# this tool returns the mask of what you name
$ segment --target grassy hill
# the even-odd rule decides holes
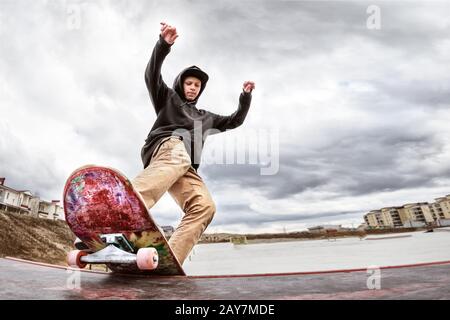
[[[67,252],[73,248],[74,236],[64,221],[56,221],[4,212],[0,211],[0,257],[9,256],[54,264],[65,265]]]

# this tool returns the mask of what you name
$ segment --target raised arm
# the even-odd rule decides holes
[[[170,51],[170,49],[178,35],[175,28],[161,21],[161,32],[159,36],[159,39],[154,48],[149,62],[148,63],[145,72],[145,80],[148,91],[156,112],[158,114],[160,110],[164,107],[164,102],[168,92],[168,87],[164,82],[161,75],[161,69],[163,61]]]
[[[213,118],[213,128],[222,131],[233,129],[242,125],[245,119],[250,107],[252,95],[250,94],[255,87],[255,83],[251,81],[245,81],[243,87],[243,91],[240,95],[238,108],[232,115],[228,116],[223,116],[215,114],[212,114]]]

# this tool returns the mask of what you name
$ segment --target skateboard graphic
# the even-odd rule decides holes
[[[69,266],[83,268],[88,264],[106,264],[113,272],[163,275],[186,275],[167,241],[162,231],[155,222],[148,211],[140,194],[134,190],[130,181],[123,174],[112,168],[93,165],[88,165],[75,170],[69,177],[65,185],[63,197],[65,217],[70,228],[80,241],[74,245],[79,249],[68,252],[67,261]]]

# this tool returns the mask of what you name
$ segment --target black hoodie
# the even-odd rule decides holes
[[[231,116],[222,116],[201,109],[197,109],[196,104],[208,81],[208,75],[195,65],[185,69],[176,77],[172,89],[167,87],[162,78],[161,73],[162,63],[170,51],[171,46],[161,36],[155,46],[145,72],[145,80],[150,97],[156,112],[157,118],[146,140],[141,152],[144,169],[149,164],[152,154],[163,139],[174,135],[181,137],[190,156],[193,168],[198,169],[203,146],[207,136],[215,131],[220,132],[240,126],[243,122],[249,109],[251,101],[251,93],[240,93],[238,109]],[[183,82],[187,76],[195,76],[201,80],[201,88],[195,101],[187,101],[184,95]]]

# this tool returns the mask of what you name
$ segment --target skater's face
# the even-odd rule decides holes
[[[184,92],[185,96],[188,101],[192,101],[195,100],[198,95],[201,88],[201,82],[198,78],[190,76],[189,76],[184,79],[183,88],[184,86]]]

